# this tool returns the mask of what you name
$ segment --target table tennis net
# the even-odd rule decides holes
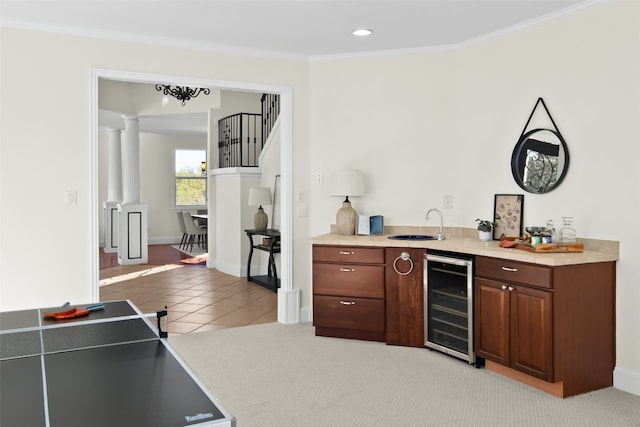
[[[0,336],[0,360],[26,357],[43,354],[48,354],[97,347],[158,339],[157,333],[144,318],[130,318],[125,319],[112,320],[104,322],[64,325],[57,327],[47,327],[35,329],[21,330],[4,332]]]

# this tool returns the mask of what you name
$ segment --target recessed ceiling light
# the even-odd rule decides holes
[[[362,37],[371,35],[373,31],[369,29],[357,29],[353,31],[352,34],[356,36]]]

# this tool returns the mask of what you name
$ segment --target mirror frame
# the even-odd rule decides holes
[[[511,159],[511,168],[514,179],[520,188],[530,193],[537,194],[542,194],[550,192],[559,186],[565,177],[569,167],[570,159],[568,147],[560,132],[551,129],[541,128],[537,128],[522,134],[517,143],[513,151]],[[564,164],[561,172],[554,185],[542,191],[532,191],[532,189],[527,187],[524,182],[524,170],[521,170],[521,163],[520,159],[525,146],[526,141],[534,134],[543,131],[550,132],[556,136],[560,142],[560,147],[562,148],[564,156]]]

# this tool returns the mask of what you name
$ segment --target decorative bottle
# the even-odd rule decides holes
[[[574,218],[572,217],[562,217],[563,225],[560,231],[560,241],[564,243],[571,243],[576,242],[576,231],[572,225]]]

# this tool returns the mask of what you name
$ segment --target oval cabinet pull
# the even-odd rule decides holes
[[[507,288],[507,285],[501,285],[501,289],[504,290],[508,289]]]
[[[511,291],[515,290],[514,289],[514,287],[510,286],[508,286],[508,290]]]
[[[342,305],[355,305],[355,301],[345,301],[341,300],[340,303]]]
[[[512,272],[516,272],[519,270],[516,268],[512,268],[503,266],[500,268],[504,271]]]

